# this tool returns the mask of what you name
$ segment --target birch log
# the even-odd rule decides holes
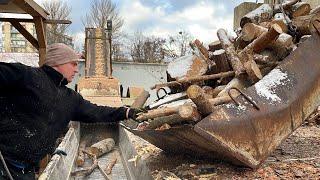
[[[97,158],[104,154],[109,152],[114,149],[115,143],[113,139],[112,138],[108,138],[106,139],[105,139],[94,144],[87,148],[88,151],[96,156]]]
[[[253,23],[257,24],[261,22],[267,21],[272,18],[273,14],[273,10],[271,6],[268,4],[264,4],[262,5],[256,9],[250,12],[241,18],[240,22],[240,26],[241,28],[244,27],[245,24],[249,23]]]

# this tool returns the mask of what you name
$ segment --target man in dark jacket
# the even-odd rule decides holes
[[[89,102],[76,92],[66,87],[67,83],[72,81],[73,76],[78,72],[77,65],[78,58],[76,53],[69,47],[63,44],[54,44],[48,47],[45,65],[39,68],[30,67],[18,63],[14,64],[0,63],[0,150],[9,169],[14,179],[34,179],[34,171],[41,159],[47,154],[53,153],[56,140],[63,130],[67,127],[70,120],[74,120],[88,123],[103,122],[117,122],[124,119],[131,118],[135,118],[137,110],[124,107],[115,108],[106,106],[98,106]],[[6,179],[8,176],[3,164],[0,160],[0,179]]]

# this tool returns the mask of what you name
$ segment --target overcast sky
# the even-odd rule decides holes
[[[243,2],[248,1],[255,2],[255,0],[176,0],[116,0],[112,1],[117,5],[120,15],[124,20],[124,24],[122,31],[129,33],[139,30],[143,32],[146,35],[152,35],[160,37],[168,37],[168,35],[173,35],[178,34],[179,31],[184,30],[188,31],[193,37],[207,43],[217,39],[216,32],[218,28],[225,28],[229,31],[232,31],[233,23],[233,8]],[[84,43],[84,27],[81,20],[90,9],[90,4],[92,0],[64,0],[72,7],[71,18],[72,24],[70,25],[69,32],[74,38],[76,47]],[[40,4],[45,0],[34,0]]]

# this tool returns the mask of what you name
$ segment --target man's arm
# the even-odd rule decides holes
[[[120,107],[116,108],[107,106],[99,106],[88,101],[84,99],[83,99],[81,95],[77,94],[77,95],[79,99],[79,104],[76,111],[74,120],[88,123],[101,122],[117,122],[128,118],[130,110],[129,108],[125,107]]]
[[[25,72],[25,66],[21,64],[15,63],[6,63],[0,62],[0,86],[4,86],[16,84],[19,81],[23,79]]]

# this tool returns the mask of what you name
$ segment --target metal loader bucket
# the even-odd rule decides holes
[[[150,130],[138,132],[140,131],[130,130],[135,134],[141,137],[165,151],[180,153],[184,152],[194,155],[223,158],[239,165],[248,166],[252,168],[258,167],[278,145],[292,133],[313,111],[316,107],[320,105],[320,44],[319,27],[318,32],[301,44],[297,49],[284,59],[282,63],[256,84],[243,91],[258,107],[254,107],[251,103],[242,96],[235,98],[239,105],[232,103],[220,106],[211,114],[202,120],[193,127],[187,126],[176,127],[162,131]]]

